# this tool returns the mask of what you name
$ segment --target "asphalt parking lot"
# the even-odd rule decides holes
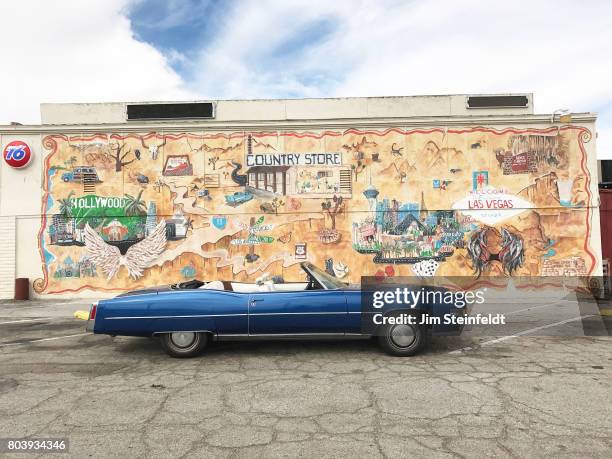
[[[469,337],[433,338],[429,351],[416,357],[400,359],[384,355],[372,341],[216,343],[200,358],[185,360],[168,359],[155,340],[84,335],[84,322],[70,318],[70,311],[84,308],[81,303],[0,304],[0,437],[68,437],[71,457],[151,456],[178,457],[340,457],[344,456],[393,457],[418,456],[451,457],[608,457],[612,448],[612,341],[606,332],[592,336],[556,336],[536,337],[521,333],[504,337]],[[550,329],[580,326],[581,320],[558,324]]]

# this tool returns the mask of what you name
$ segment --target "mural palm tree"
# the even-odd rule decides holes
[[[417,245],[415,242],[407,242],[405,245],[405,251],[407,254],[411,254],[408,256],[414,256],[418,246]]]
[[[76,163],[78,162],[78,158],[74,155],[64,162],[65,165],[71,168],[73,168]]]
[[[389,258],[391,247],[389,243],[385,242],[381,244],[381,251],[384,259],[385,258]]]
[[[127,201],[125,209],[126,215],[131,216],[146,215],[146,204],[141,198],[143,191],[141,189],[136,197],[126,194],[125,195]]]
[[[62,199],[59,200],[60,206],[60,214],[66,218],[70,218],[72,213],[73,205],[72,199],[71,199],[74,194],[74,191],[71,191],[66,198]]]

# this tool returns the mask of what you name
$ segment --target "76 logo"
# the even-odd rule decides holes
[[[21,168],[27,165],[30,161],[32,157],[30,147],[26,143],[22,141],[17,140],[7,144],[4,148],[2,154],[5,161],[9,166],[16,168]]]
[[[16,146],[11,146],[7,147],[5,155],[6,160],[16,160],[18,161],[24,159],[26,155],[26,146],[24,145],[20,145]]]

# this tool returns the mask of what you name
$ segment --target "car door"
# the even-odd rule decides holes
[[[250,294],[249,303],[249,335],[284,335],[333,334],[344,334],[347,324],[347,304],[345,295],[339,290],[306,290],[308,291],[285,292],[264,292]]]
[[[348,312],[346,332],[348,334],[362,334],[362,296],[360,290],[346,290],[345,294],[347,301],[347,314]]]
[[[151,303],[148,315],[153,318],[152,327],[153,332],[180,330],[210,331],[219,335],[246,335],[248,331],[248,295],[220,290],[212,289],[198,289],[194,290],[178,290],[158,293]]]

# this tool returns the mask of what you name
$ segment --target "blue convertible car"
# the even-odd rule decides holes
[[[308,262],[304,262],[300,265],[307,275],[307,282],[286,283],[260,282],[255,284],[217,281],[205,282],[195,281],[164,287],[134,291],[94,303],[90,310],[87,330],[97,334],[150,337],[159,337],[165,351],[172,357],[190,357],[200,354],[211,340],[290,339],[349,337],[354,338],[376,336],[383,349],[393,355],[406,356],[415,354],[425,346],[428,331],[426,326],[391,320],[374,330],[363,331],[362,291],[358,287],[344,283]],[[416,316],[431,311],[390,307],[381,312],[387,317]]]

